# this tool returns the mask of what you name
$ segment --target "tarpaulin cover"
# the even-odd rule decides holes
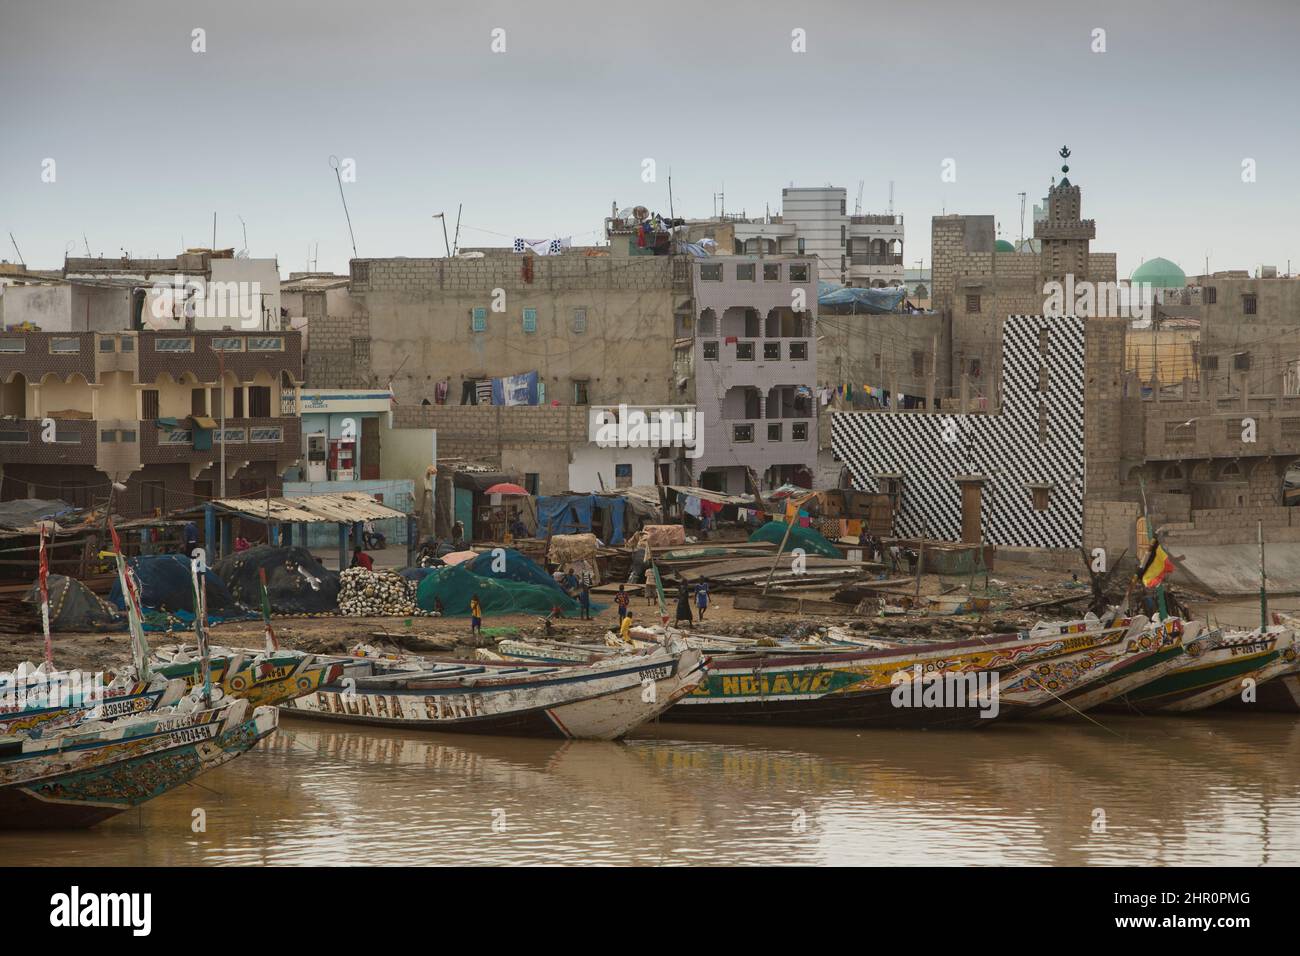
[[[236,599],[249,607],[261,607],[259,568],[265,568],[269,596],[273,613],[294,614],[331,612],[337,609],[339,573],[323,568],[305,548],[260,545],[221,559],[213,568],[225,582]]]
[[[521,375],[492,378],[492,405],[535,405],[539,403],[538,374],[535,370]]]
[[[844,287],[834,283],[819,282],[818,304],[825,306],[853,306],[855,312],[874,314],[885,314],[894,312],[907,293],[904,287],[875,288],[859,287]]]
[[[88,631],[120,630],[126,628],[126,619],[117,615],[114,609],[91,591],[80,580],[53,573],[48,576],[51,630],[83,632]],[[33,606],[35,615],[39,620],[40,598],[39,585],[34,583],[24,596],[24,601]]]
[[[558,605],[565,613],[577,613],[579,604],[559,587],[548,573],[529,558],[512,549],[503,549],[504,555],[485,552],[473,560],[456,566],[433,569],[420,581],[417,592],[417,605],[424,610],[434,610],[436,601],[441,601],[444,616],[468,616],[471,596],[478,594],[484,614],[525,613],[547,614]]]
[[[595,495],[572,495],[567,496],[538,496],[537,501],[538,529],[535,536],[544,537],[548,534],[572,534],[584,532],[598,533],[603,529],[592,526],[596,510],[609,511],[610,525],[608,543],[613,546],[624,542],[623,531],[627,501],[620,497],[607,497]]]
[[[140,585],[140,596],[143,609],[171,612],[184,611],[192,615],[195,610],[190,558],[179,554],[140,555],[127,561],[129,570],[135,575]],[[240,607],[221,577],[210,570],[203,574],[206,584],[208,615],[214,619],[245,615],[247,609]],[[120,610],[126,610],[119,580],[114,580],[109,600]]]
[[[802,549],[805,553],[837,558],[842,558],[843,554],[823,536],[813,529],[796,525],[791,529],[785,550],[787,554],[796,548]],[[786,533],[786,523],[781,521],[769,521],[753,533],[749,538],[750,542],[761,541],[773,543],[779,547]]]
[[[646,524],[637,535],[637,543],[648,541],[651,548],[656,550],[686,543],[685,528],[679,524],[666,525],[658,524]]]
[[[41,520],[56,519],[79,513],[82,510],[60,500],[26,499],[17,499],[0,503],[0,529],[22,529],[34,527]]]
[[[590,560],[596,558],[598,551],[597,537],[593,534],[588,533],[573,535],[556,535],[551,538],[547,556],[550,563],[561,564],[581,560]]]

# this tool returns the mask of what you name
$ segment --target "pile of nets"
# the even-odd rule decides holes
[[[305,548],[262,545],[220,559],[213,568],[224,581],[235,599],[252,608],[261,607],[259,569],[265,569],[268,593],[272,612],[278,614],[301,614],[332,613],[337,609],[340,580],[339,573],[324,568]]]
[[[415,604],[416,584],[397,571],[389,570],[372,571],[358,566],[341,572],[338,598],[338,609],[340,614],[347,616],[405,616],[428,613],[420,610]]]
[[[471,596],[477,594],[485,614],[527,613],[548,614],[557,607],[564,613],[578,613],[579,602],[567,594],[541,566],[514,549],[493,549],[459,565],[433,569],[419,582],[416,603],[424,611],[439,609],[446,616],[468,616]]]
[[[844,554],[822,535],[814,529],[796,525],[791,530],[785,548],[786,554],[797,548],[801,549],[807,554],[812,554],[835,558],[842,558]],[[786,534],[787,524],[780,520],[768,522],[751,534],[750,542],[763,541],[773,543],[779,547]]]
[[[126,627],[126,616],[119,616],[115,608],[95,594],[77,579],[58,574],[50,573],[47,581],[49,596],[51,630],[78,632],[120,630]],[[40,613],[40,598],[39,585],[34,583],[28,590],[23,598],[24,602],[32,606],[38,621]]]
[[[165,615],[183,611],[192,618],[195,610],[190,558],[180,554],[138,555],[127,562],[129,572],[133,574],[139,585],[142,609],[146,612],[159,612]],[[208,619],[216,621],[247,617],[247,608],[241,606],[218,574],[209,569],[202,574],[206,589]],[[120,580],[115,580],[110,595],[110,600],[119,610],[125,611],[125,601],[122,593]]]

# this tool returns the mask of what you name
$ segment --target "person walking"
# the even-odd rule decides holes
[[[689,594],[686,585],[682,584],[679,589],[679,593],[676,610],[675,621],[677,623],[684,621],[689,624],[693,624],[693,619],[690,604]]]
[[[654,570],[652,566],[647,566],[645,572],[645,595],[647,605],[654,606],[657,602],[657,590],[654,575]]]
[[[620,584],[615,599],[620,625],[630,614],[629,604],[630,600],[630,595],[626,590],[624,585]]]
[[[702,623],[709,603],[709,596],[707,580],[701,580],[696,587],[695,595],[699,619]]]
[[[481,638],[482,620],[482,608],[478,593],[472,595],[470,603],[471,625],[471,637],[476,644]]]

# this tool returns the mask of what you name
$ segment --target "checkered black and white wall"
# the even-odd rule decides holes
[[[895,523],[896,534],[961,540],[961,490],[954,479],[960,475],[982,475],[988,479],[983,486],[981,524],[984,541],[1005,547],[1077,548],[1082,542],[1084,475],[1084,325],[1078,317],[1009,316],[1004,325],[1002,365],[1001,409],[998,414],[946,414],[942,412],[836,412],[832,421],[832,448],[835,458],[848,466],[855,489],[878,491],[875,474],[903,474],[903,502]],[[1031,483],[1051,484],[1047,510],[1035,511]],[[1040,413],[1046,412],[1046,439],[1040,435]],[[1046,371],[1045,390],[1041,390],[1043,367]]]

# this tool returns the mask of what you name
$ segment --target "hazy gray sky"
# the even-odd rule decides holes
[[[777,212],[784,185],[844,185],[852,208],[859,180],[865,180],[864,211],[884,211],[895,182],[895,211],[907,217],[906,260],[929,260],[930,217],[943,211],[996,215],[1004,238],[1018,237],[1020,190],[1040,199],[1059,164],[1056,148],[1071,145],[1071,179],[1084,188],[1085,213],[1099,223],[1094,250],[1118,252],[1121,275],[1157,254],[1199,273],[1208,252],[1213,269],[1300,266],[1297,95],[1300,3],[997,0],[628,2],[616,0],[430,2],[426,0],[226,0],[214,4],[154,0],[0,0],[0,86],[6,98],[0,145],[0,230],[13,233],[29,266],[54,267],[86,237],[94,254],[174,255],[182,245],[209,245],[215,210],[218,246],[243,246],[239,216],[246,220],[251,255],[279,257],[282,273],[303,269],[319,241],[319,268],[343,271],[352,252],[329,155],[354,158],[358,178],[345,186],[360,256],[442,255],[442,227],[429,215],[464,203],[461,245],[501,245],[517,235],[595,242],[611,201],[666,210],[670,168],[677,215],[707,216],[725,183],[727,211]],[[806,30],[807,53],[791,52],[791,30]],[[656,160],[657,183],[641,182],[642,159]],[[940,181],[944,159],[956,160],[957,182]],[[493,29],[505,29],[506,53],[491,52]],[[1242,161],[1255,160],[1257,182],[1242,183]],[[195,28],[206,30],[206,53],[191,51]],[[1091,52],[1095,28],[1105,29],[1106,53]],[[45,159],[55,159],[56,182],[41,181]],[[2,258],[16,258],[6,234]]]

